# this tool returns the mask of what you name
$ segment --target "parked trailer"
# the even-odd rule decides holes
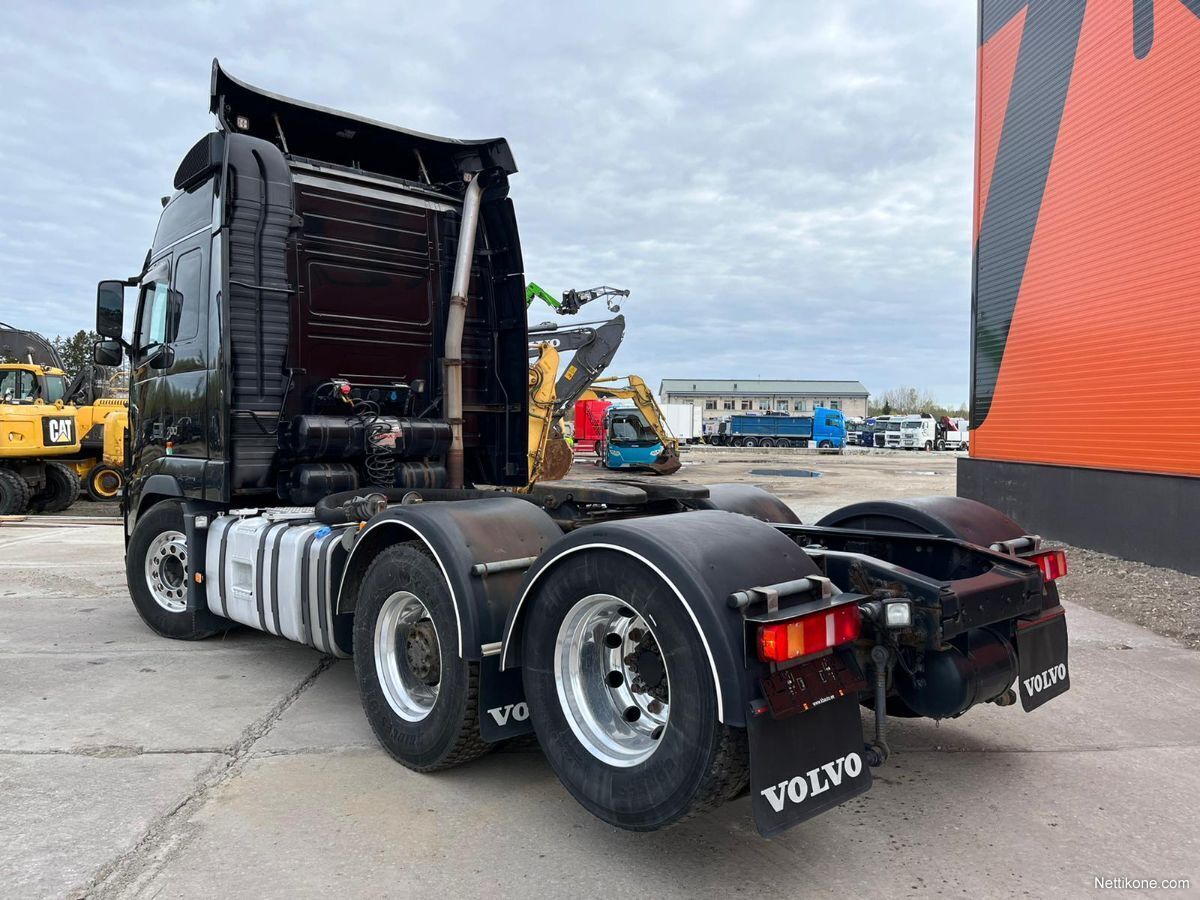
[[[692,404],[666,404],[660,403],[659,406],[664,420],[672,435],[676,437],[681,444],[692,444],[700,442],[703,434],[702,415],[700,408]]]
[[[806,526],[776,497],[746,485],[697,486],[668,481],[552,483],[513,493],[526,479],[526,346],[522,267],[507,179],[516,169],[505,141],[445,141],[278,97],[236,81],[214,64],[211,105],[220,127],[186,154],[141,275],[132,344],[122,342],[123,282],[102,282],[97,296],[101,362],[131,354],[131,478],[125,505],[127,577],[136,611],[159,635],[189,641],[220,634],[237,623],[352,659],[364,712],[381,744],[402,764],[422,773],[465,764],[510,738],[533,732],[565,788],[595,816],[625,829],[658,829],[750,791],[757,828],[771,835],[864,792],[887,755],[888,711],[942,719],[988,702],[1034,709],[1068,688],[1066,623],[1055,586],[1066,559],[992,508],[955,498],[853,504]],[[859,704],[874,709],[874,732],[864,737]],[[179,685],[181,702],[205,685]],[[168,302],[183,315],[159,315]]]
[[[825,449],[842,449],[845,445],[846,433],[844,417],[840,411],[817,407],[811,416],[761,415],[735,415],[721,423],[720,443],[727,446],[806,447],[813,445]]]

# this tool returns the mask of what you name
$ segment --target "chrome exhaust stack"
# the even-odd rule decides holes
[[[481,199],[482,188],[478,175],[468,175],[451,292],[443,359],[445,370],[443,389],[443,401],[444,413],[451,426],[451,440],[447,458],[448,487],[461,488],[464,482],[463,413],[462,344],[470,278]]]

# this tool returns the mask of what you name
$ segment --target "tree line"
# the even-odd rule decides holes
[[[909,386],[898,386],[871,396],[868,406],[868,414],[872,416],[914,414],[928,412],[936,417],[947,416],[953,418],[968,418],[968,408],[964,405],[953,407],[942,406],[927,390]]]

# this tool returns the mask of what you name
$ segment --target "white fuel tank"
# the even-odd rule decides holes
[[[336,616],[336,596],[347,553],[340,540],[344,526],[331,528],[313,520],[311,510],[276,509],[215,517],[209,524],[206,547],[205,577],[207,602],[211,611],[234,621],[299,642],[339,657],[350,657],[350,616]]]

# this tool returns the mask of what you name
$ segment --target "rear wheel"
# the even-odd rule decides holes
[[[110,501],[119,497],[124,487],[124,476],[121,470],[106,464],[96,466],[89,471],[86,477],[86,488],[89,498],[96,502]]]
[[[936,449],[939,451],[944,451],[946,448],[946,444],[945,440],[939,439],[936,444]]]
[[[80,492],[80,481],[77,475],[66,465],[56,462],[47,462],[45,466],[46,483],[44,488],[30,499],[30,507],[34,512],[54,513],[63,511],[70,507],[78,497]]]
[[[193,610],[188,610],[188,551],[184,529],[182,504],[178,501],[162,501],[140,515],[129,541],[126,554],[127,581],[135,608],[145,623],[160,636],[182,640],[200,640],[228,630],[233,623],[212,613],[206,606]]]
[[[29,508],[30,492],[27,482],[16,472],[8,468],[0,467],[0,515],[20,515]]]
[[[775,447],[777,443],[775,439],[771,438],[763,438],[761,442],[761,446],[768,448]]]
[[[740,795],[749,780],[746,731],[722,725],[717,718],[716,690],[705,650],[695,627],[677,599],[650,570],[613,551],[598,551],[566,560],[548,574],[536,596],[536,608],[526,618],[523,639],[523,679],[533,725],[548,760],[567,790],[594,815],[618,827],[643,831],[664,827]]]
[[[758,446],[758,439],[753,437],[748,437],[744,439],[743,445],[747,447],[753,447]]]
[[[494,746],[482,740],[479,731],[479,664],[459,658],[457,644],[457,623],[448,586],[439,567],[418,544],[407,543],[385,548],[367,568],[354,614],[354,664],[362,706],[377,738],[390,755],[405,766],[418,771],[432,771],[462,764],[486,753]]]

